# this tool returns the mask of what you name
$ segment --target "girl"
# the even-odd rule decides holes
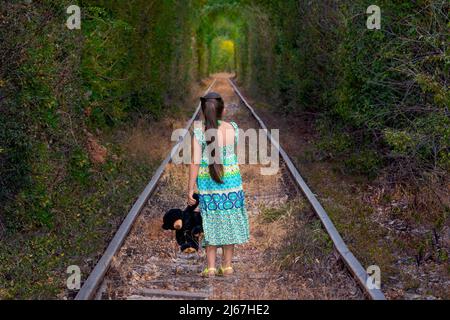
[[[235,122],[228,123],[221,120],[224,113],[224,102],[221,96],[214,91],[201,98],[201,108],[204,120],[201,126],[194,128],[194,136],[192,140],[193,158],[189,171],[188,204],[195,204],[193,196],[196,183],[199,195],[200,211],[202,216],[204,233],[203,244],[206,248],[207,266],[201,275],[208,277],[216,275],[229,275],[233,273],[232,258],[235,244],[241,244],[249,240],[249,226],[242,184],[242,180],[235,151],[238,141],[238,128]],[[223,248],[222,266],[217,270],[215,265],[216,255],[216,250],[218,246]],[[213,151],[206,147],[213,143]],[[219,154],[215,155],[216,150]]]

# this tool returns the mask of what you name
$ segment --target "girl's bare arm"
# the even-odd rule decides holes
[[[196,182],[199,170],[200,163],[201,157],[201,148],[197,140],[193,137],[192,138],[192,160],[189,169],[188,195],[188,204],[193,206],[196,202],[193,196],[195,189]]]

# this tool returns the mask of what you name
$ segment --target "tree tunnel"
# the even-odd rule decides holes
[[[196,31],[198,40],[197,44],[199,77],[203,77],[209,74],[222,71],[233,72],[237,72],[237,63],[239,52],[239,46],[242,42],[244,38],[244,20],[241,12],[232,4],[225,4],[215,1],[214,5],[205,5],[202,9],[198,27]]]

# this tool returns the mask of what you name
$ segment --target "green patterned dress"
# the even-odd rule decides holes
[[[245,206],[245,197],[242,186],[242,180],[238,164],[238,158],[234,151],[238,141],[238,128],[235,122],[230,122],[234,129],[235,133],[235,139],[234,144],[219,147],[222,151],[224,174],[222,178],[223,184],[215,182],[211,177],[209,173],[205,136],[202,128],[198,127],[194,128],[194,135],[202,148],[202,157],[197,180],[197,184],[199,195],[199,200],[204,232],[203,246],[218,246],[244,243],[249,240],[249,225],[248,218]]]

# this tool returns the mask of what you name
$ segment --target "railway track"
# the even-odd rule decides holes
[[[188,172],[186,166],[172,164],[171,160],[180,148],[182,138],[176,143],[130,211],[99,261],[76,296],[76,300],[99,299],[119,299],[142,300],[169,299],[375,299],[385,299],[381,290],[366,287],[367,273],[347,247],[323,208],[280,145],[268,134],[269,141],[275,146],[281,156],[279,173],[271,176],[260,175],[260,165],[241,165],[251,228],[251,242],[238,247],[233,263],[237,272],[233,277],[204,279],[199,276],[205,262],[204,252],[188,255],[180,253],[172,232],[161,230],[162,215],[170,208],[185,208],[185,192]],[[224,76],[214,79],[207,91],[213,89],[223,96],[227,107],[226,120],[235,120],[242,129],[255,128],[267,129],[263,122],[230,79]],[[199,105],[186,126],[186,130],[191,127],[200,110]]]

